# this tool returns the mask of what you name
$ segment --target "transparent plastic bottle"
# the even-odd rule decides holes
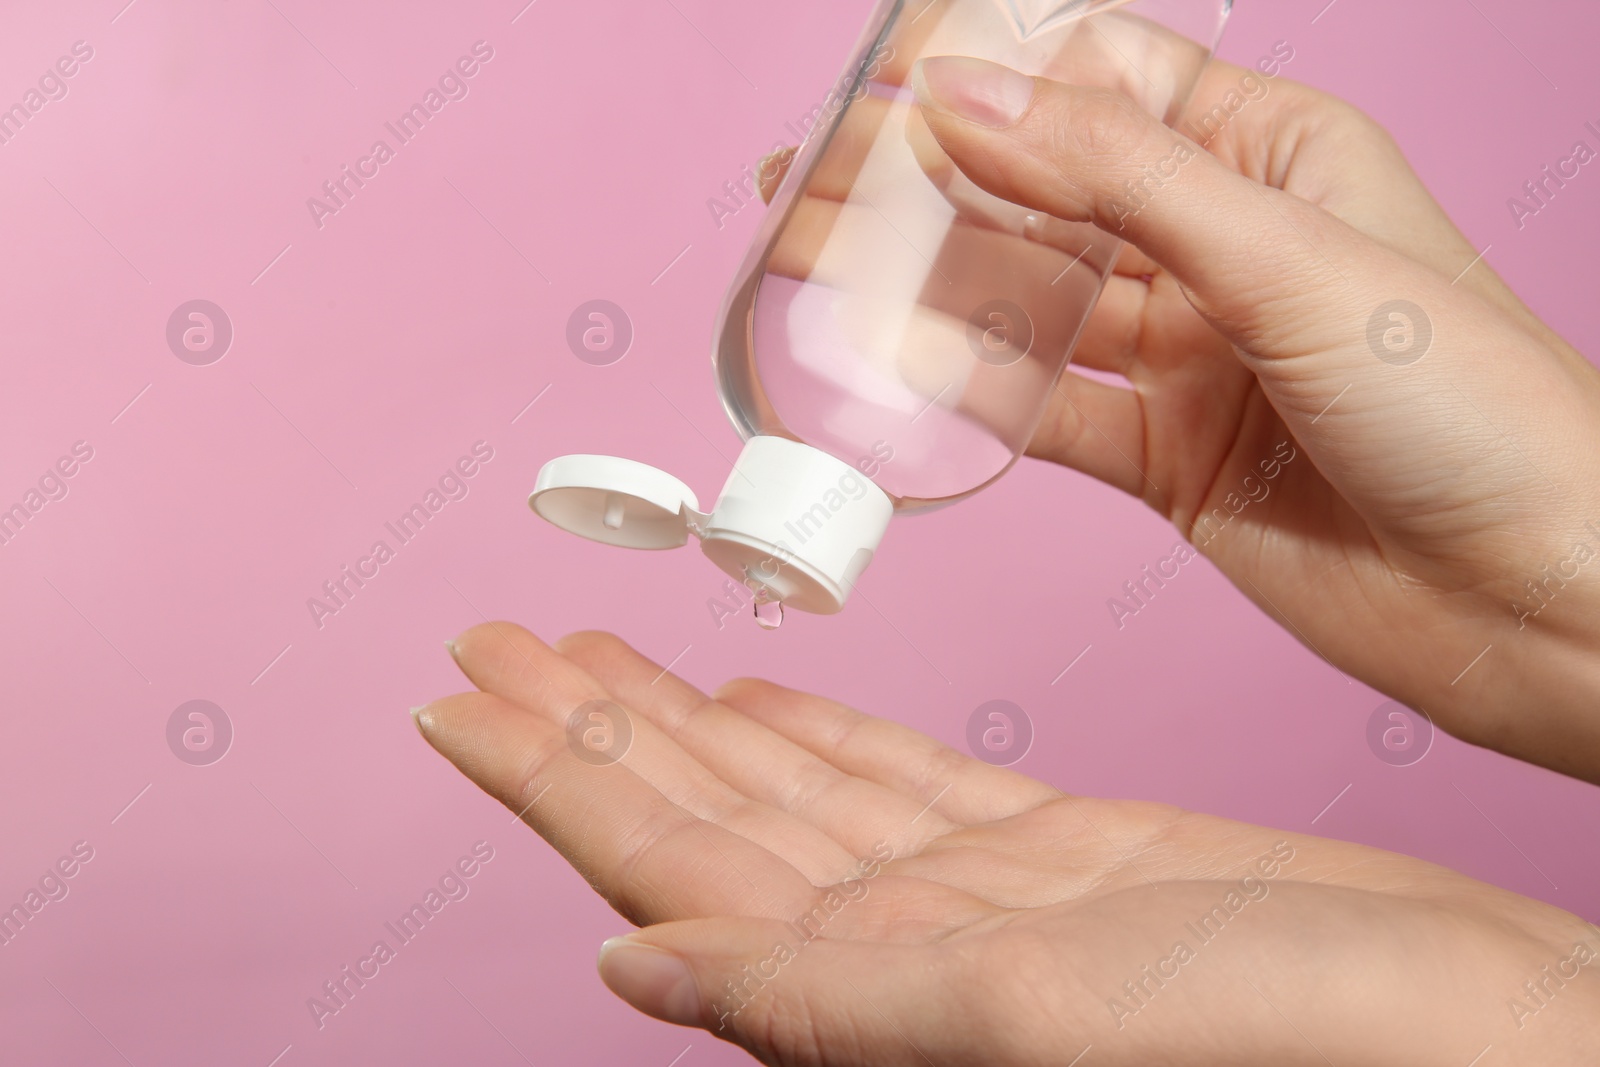
[[[854,464],[888,441],[895,455],[873,478],[903,512],[957,500],[998,478],[1026,448],[1120,246],[1115,239],[1087,224],[1070,224],[1006,203],[978,189],[954,168],[925,125],[908,84],[913,63],[930,55],[972,55],[1059,80],[1119,89],[1170,122],[1183,107],[1221,29],[1229,4],[1217,0],[1028,3],[1024,0],[891,0],[881,4],[844,79],[821,104],[816,124],[792,165],[725,304],[715,361],[727,410],[742,434],[792,437]]]
[[[723,305],[714,356],[719,392],[746,446],[712,513],[702,513],[688,487],[652,467],[607,457],[564,457],[545,466],[530,503],[544,518],[592,539],[639,548],[676,547],[693,533],[716,564],[751,588],[759,609],[776,602],[820,613],[837,612],[878,546],[891,514],[939,507],[976,492],[1010,469],[1033,435],[1121,247],[1115,238],[1087,224],[1069,223],[992,197],[962,175],[932,137],[909,85],[916,60],[939,55],[975,56],[1059,81],[1118,90],[1170,124],[1181,114],[1219,38],[1232,0],[882,0],[844,74],[813,111],[814,118]]]

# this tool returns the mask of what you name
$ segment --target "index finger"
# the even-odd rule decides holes
[[[478,786],[501,802],[543,837],[622,915],[638,925],[689,918],[735,915],[784,918],[804,910],[816,892],[804,875],[765,849],[717,825],[701,821],[674,804],[621,763],[594,763],[579,758],[569,745],[566,731],[548,718],[489,693],[472,692],[437,700],[414,713],[422,736]]]

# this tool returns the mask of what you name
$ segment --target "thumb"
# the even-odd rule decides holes
[[[853,1062],[924,1067],[931,1062],[982,1062],[977,1048],[965,1048],[985,1032],[971,988],[963,992],[949,979],[948,957],[929,946],[833,940],[814,935],[800,924],[746,917],[665,922],[603,944],[598,963],[601,978],[612,991],[639,1011],[670,1023],[698,1027],[743,1047],[766,1062],[809,1063]]]
[[[1326,350],[1349,342],[1353,313],[1363,323],[1370,308],[1395,294],[1365,292],[1357,261],[1370,258],[1377,246],[1330,214],[1294,196],[1257,183],[1232,170],[1118,92],[1031,78],[994,63],[963,57],[924,59],[913,72],[913,84],[929,128],[958,167],[976,184],[1000,198],[1074,222],[1086,222],[1134,244],[1178,280],[1198,312],[1245,352],[1267,359]]]

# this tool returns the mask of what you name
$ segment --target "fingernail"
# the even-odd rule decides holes
[[[445,640],[444,645],[447,651],[453,659],[459,659],[457,647],[453,640]]]
[[[946,56],[921,60],[913,68],[912,85],[919,102],[924,106],[946,111],[966,120],[991,128],[1004,128],[1015,124],[1027,110],[1033,98],[1035,87],[1034,80],[1010,68],[974,58]]]
[[[602,946],[598,961],[599,975],[608,988],[635,1008],[656,1018],[679,1025],[698,1026],[703,1021],[697,983],[685,963],[672,953],[633,941],[626,937],[608,939]]]
[[[428,705],[420,705],[409,709],[415,725],[420,733],[422,730],[422,724],[420,718],[420,714]]]

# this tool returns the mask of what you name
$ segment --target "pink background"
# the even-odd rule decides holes
[[[5,359],[0,404],[0,502],[8,506],[79,439],[95,456],[0,554],[7,743],[0,751],[0,903],[11,904],[80,839],[95,857],[0,955],[0,1061],[69,1064],[626,1063],[693,1066],[745,1059],[707,1036],[637,1017],[601,987],[591,964],[599,941],[627,928],[551,850],[425,747],[405,709],[462,685],[440,642],[487,615],[520,620],[544,635],[607,627],[706,687],[745,673],[818,689],[961,745],[974,707],[1004,697],[1028,710],[1038,735],[1021,768],[1072,791],[1144,798],[1403,850],[1600,919],[1600,792],[1444,738],[1416,766],[1388,767],[1366,747],[1366,721],[1384,699],[1321,663],[1197,562],[1119,633],[1104,603],[1178,537],[1138,504],[1070,472],[1027,462],[975,502],[896,525],[850,610],[835,619],[795,616],[775,635],[740,618],[719,631],[706,606],[722,579],[698,554],[636,555],[582,543],[536,521],[523,501],[543,460],[573,450],[649,457],[711,496],[738,444],[715,398],[707,355],[714,312],[761,213],[749,207],[718,230],[705,202],[771,145],[838,75],[870,0],[755,5],[727,0],[538,0],[425,5],[240,0],[87,0],[9,7],[0,18],[0,101],[15,100],[81,38],[96,54],[0,154],[0,313]],[[1600,171],[1585,174],[1519,232],[1505,202],[1600,118],[1593,11],[1557,0],[1340,0],[1312,24],[1326,0],[1255,1],[1238,8],[1223,54],[1248,64],[1286,38],[1297,51],[1285,74],[1336,91],[1381,117],[1493,266],[1578,347],[1600,352],[1594,302]],[[319,1033],[304,1003],[480,839],[496,850],[471,887]],[[469,88],[319,231],[304,203],[480,38],[495,50]],[[304,604],[479,439],[495,458],[344,610],[317,629]],[[622,304],[638,332],[627,358],[608,368],[580,363],[563,341],[568,314],[595,297]],[[176,760],[164,737],[174,707],[200,697],[224,707],[236,734],[225,760],[200,768]],[[237,334],[220,363],[190,367],[166,348],[167,316],[194,297],[221,304]]]

